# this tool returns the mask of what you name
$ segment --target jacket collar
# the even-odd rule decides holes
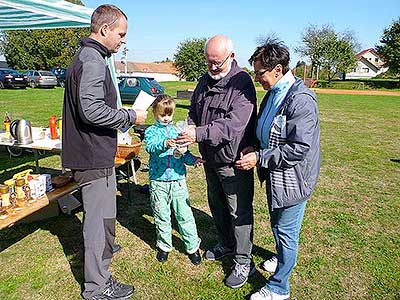
[[[88,37],[85,37],[81,38],[81,45],[84,47],[89,47],[93,48],[99,52],[103,58],[112,56],[111,55],[111,54],[105,46],[96,40]]]
[[[213,79],[207,74],[207,86],[209,87],[209,91],[212,91],[218,93],[226,93],[226,89],[225,88],[228,84],[232,77],[241,71],[241,70],[238,66],[236,60],[234,59],[231,64],[231,68],[228,74],[223,78],[217,81]]]
[[[295,81],[290,88],[285,97],[285,99],[283,103],[282,102],[281,110],[287,106],[295,94],[307,94],[316,101],[316,97],[315,93],[308,89],[300,78],[294,76],[295,80]],[[262,112],[265,107],[268,100],[271,92],[271,90],[267,92],[267,93],[264,97],[260,105],[259,113],[258,114],[258,118],[260,117]]]
[[[172,126],[173,124],[173,122],[171,122],[167,124],[161,122],[157,120],[156,119],[154,125],[157,127],[166,128],[164,127]]]

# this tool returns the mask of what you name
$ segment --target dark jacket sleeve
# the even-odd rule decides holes
[[[211,146],[217,146],[222,143],[227,143],[233,140],[236,136],[241,135],[245,131],[250,119],[254,114],[256,98],[254,86],[249,78],[248,82],[243,89],[237,89],[232,92],[232,96],[233,98],[229,110],[224,117],[217,119],[206,125],[202,126],[196,127],[196,141],[205,143]]]
[[[256,152],[257,154],[258,165],[264,168],[274,169],[279,168],[285,169],[290,168],[302,161],[305,157],[309,150],[316,132],[318,129],[318,111],[316,101],[310,96],[306,94],[299,94],[294,96],[293,100],[288,106],[288,111],[286,123],[287,129],[287,140],[285,144],[272,149],[262,149]]]
[[[200,87],[201,86],[205,83],[203,83],[204,78],[201,78],[195,89],[191,98],[191,102],[188,114],[187,121],[189,125],[198,125],[199,123],[198,117],[196,111],[196,102],[195,100],[197,99]]]
[[[82,67],[82,74],[79,88],[80,116],[84,123],[92,125],[116,129],[129,126],[135,123],[136,117],[134,110],[121,108],[122,109],[114,109],[106,104],[104,100],[104,85],[106,73],[106,67],[95,60],[90,60],[92,61],[85,62]]]

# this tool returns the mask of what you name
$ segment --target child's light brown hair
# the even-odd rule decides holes
[[[173,115],[175,108],[176,105],[174,100],[171,96],[164,94],[162,95],[157,96],[152,105],[153,112],[154,116],[158,116]]]

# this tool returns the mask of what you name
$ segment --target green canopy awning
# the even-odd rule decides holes
[[[0,30],[34,29],[48,29],[55,28],[78,27],[86,27],[90,26],[90,20],[93,9],[59,0],[0,0]]]
[[[91,22],[91,17],[93,9],[60,0],[0,0],[0,30],[51,29],[73,27],[89,27]],[[117,93],[117,103],[118,107],[122,107],[116,76],[114,65],[112,59],[106,59],[109,66]]]

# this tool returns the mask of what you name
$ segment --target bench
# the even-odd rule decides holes
[[[17,222],[23,219],[37,211],[47,206],[52,202],[59,199],[64,196],[78,190],[79,188],[78,184],[74,181],[73,181],[59,188],[57,188],[50,192],[46,193],[46,195],[29,204],[29,205],[25,207],[20,210],[16,210],[11,214],[10,214],[5,218],[0,220],[0,230],[4,228],[11,227]]]

